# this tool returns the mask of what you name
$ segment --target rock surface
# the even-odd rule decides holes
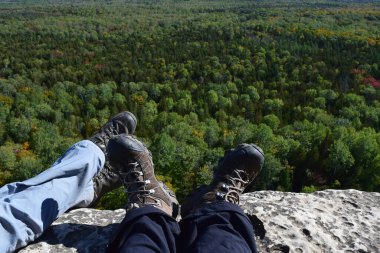
[[[354,190],[339,191],[335,190],[326,190],[311,194],[299,193],[288,193],[264,191],[245,194],[241,199],[241,204],[250,216],[255,228],[258,247],[263,252],[364,252],[380,252],[380,193],[371,193]]]
[[[251,219],[256,232],[256,241],[261,252],[348,252],[380,252],[380,193],[371,193],[354,190],[327,190],[311,194],[264,191],[244,194],[241,198],[241,205]],[[64,215],[54,222],[39,240],[18,252],[23,253],[36,253],[77,252],[81,253],[92,252],[104,252],[109,237],[123,218],[125,214],[124,210],[106,211],[91,209],[76,209]]]

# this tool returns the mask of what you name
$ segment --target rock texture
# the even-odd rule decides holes
[[[311,194],[264,191],[244,194],[241,199],[241,205],[250,218],[256,231],[256,241],[261,252],[342,252],[346,253],[357,252],[380,252],[380,193],[370,193],[353,190],[327,190]],[[78,209],[65,214],[55,222],[50,227],[38,241],[19,251],[20,253],[77,252],[81,253],[90,252],[104,252],[109,237],[126,214],[123,210],[103,211],[92,209]]]
[[[380,193],[370,193],[353,190],[338,191],[334,190],[326,190],[311,194],[297,193],[288,193],[264,191],[245,194],[241,199],[241,204],[250,216],[255,228],[258,246],[262,252],[342,252],[346,253],[353,252],[380,252]]]
[[[73,252],[86,253],[98,253],[105,252],[106,246],[111,235],[125,216],[125,210],[120,209],[115,211],[82,208],[80,209],[73,210],[63,215],[53,223],[37,241],[20,250],[19,253],[69,253]]]

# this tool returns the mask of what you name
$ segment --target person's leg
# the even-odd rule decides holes
[[[180,231],[178,224],[175,219],[157,208],[150,206],[147,206],[129,211],[121,224],[108,248],[108,252],[113,253],[117,252],[128,253],[176,253],[176,239]]]
[[[224,201],[219,201],[213,203],[207,204],[196,210],[186,217],[183,218],[180,223],[181,233],[177,241],[177,251],[185,253],[209,253],[213,252],[224,253],[228,253],[232,252],[237,253],[257,253],[254,237],[254,233],[252,225],[248,217],[244,214],[242,209],[237,205]]]
[[[128,135],[121,135],[110,140],[107,149],[110,163],[119,175],[122,180],[128,194],[128,201],[126,211],[126,216],[110,244],[107,251],[114,253],[116,252],[131,253],[137,252],[142,253],[176,253],[176,238],[179,233],[179,228],[176,220],[171,217],[176,217],[178,212],[178,203],[173,192],[168,189],[165,185],[157,180],[154,174],[154,168],[152,158],[150,152],[142,143],[132,136]]]
[[[21,182],[11,183],[0,188],[0,252],[11,252],[16,249],[23,246],[37,238],[58,216],[74,206],[80,204],[89,203],[93,200],[94,194],[92,179],[102,167],[104,163],[104,153],[93,142],[85,140],[75,144],[47,170],[33,178]]]
[[[254,231],[249,219],[238,206],[240,195],[248,185],[258,175],[262,168],[264,161],[264,155],[262,150],[254,144],[239,144],[237,148],[226,152],[225,156],[219,160],[219,164],[214,173],[213,179],[209,185],[199,187],[195,192],[188,196],[181,208],[181,214],[184,218],[181,222],[181,234],[177,244],[178,252],[205,253],[209,253],[213,252],[224,253],[234,252],[241,253],[257,252],[254,237]]]
[[[122,185],[119,178],[112,170],[111,166],[105,162],[104,152],[109,139],[121,133],[134,133],[137,121],[132,113],[125,111],[114,116],[96,133],[88,140],[82,141],[74,145],[49,169],[35,177],[22,182],[18,182],[6,185],[0,188],[0,237],[2,241],[0,245],[0,252],[8,252],[25,245],[39,236],[59,215],[72,208],[92,206],[107,192]]]

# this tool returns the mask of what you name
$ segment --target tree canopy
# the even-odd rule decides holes
[[[177,192],[180,199],[198,185],[209,182],[219,157],[239,143],[252,142],[262,147],[266,155],[265,169],[249,190],[269,189],[287,191],[308,191],[330,188],[352,188],[369,191],[380,191],[380,4],[372,1],[246,1],[206,0],[184,1],[165,0],[159,1],[38,1],[1,2],[0,8],[0,185],[34,176],[48,167],[75,141],[88,138],[114,114],[127,109],[138,117],[137,134],[152,150],[157,175]],[[118,207],[123,202],[120,190],[108,195],[100,205],[104,208]]]

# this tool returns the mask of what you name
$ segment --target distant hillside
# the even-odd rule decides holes
[[[123,110],[131,110],[138,118],[137,136],[143,139],[152,151],[157,172],[163,180],[175,190],[180,199],[196,186],[209,181],[218,159],[225,151],[243,142],[252,142],[262,146],[266,155],[265,168],[252,189],[306,192],[329,188],[341,189],[352,188],[369,191],[380,191],[380,30],[380,3],[371,1],[136,1],[72,1],[63,3],[58,1],[13,1],[0,4],[0,185],[30,177],[44,170],[66,149],[76,141],[90,136],[112,115]],[[104,208],[115,208],[121,206],[123,193],[119,190],[109,195],[100,205]]]

